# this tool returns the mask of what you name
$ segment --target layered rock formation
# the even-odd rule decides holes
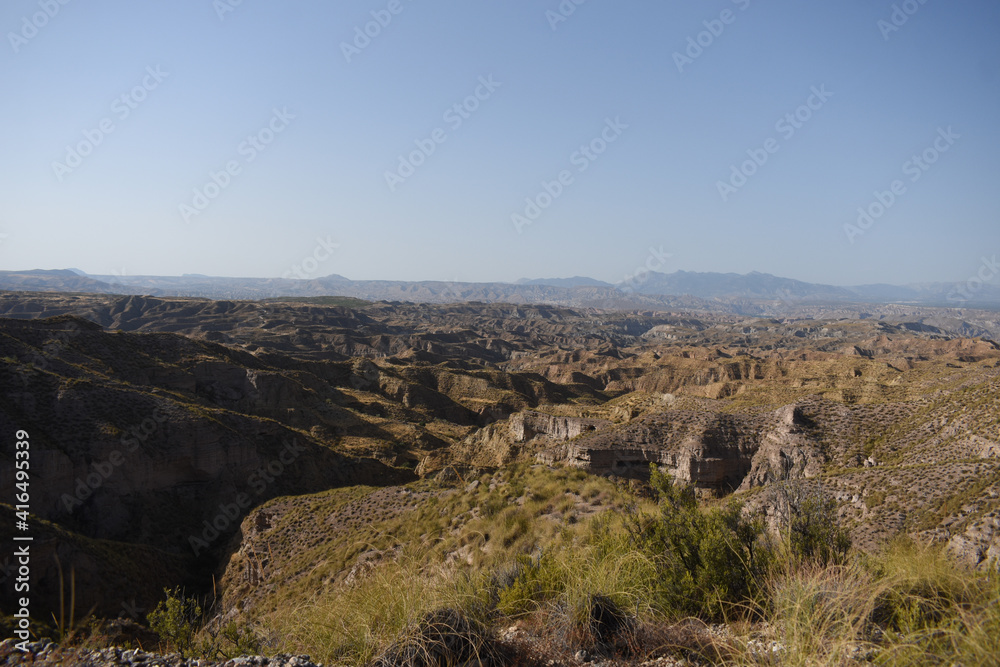
[[[589,419],[576,417],[554,416],[534,411],[525,411],[511,416],[509,428],[513,439],[517,442],[526,442],[538,437],[559,441],[567,440],[610,426],[611,421],[599,419]]]
[[[608,420],[565,416],[555,416],[535,411],[527,410],[511,414],[508,419],[496,422],[468,436],[453,452],[461,462],[482,466],[495,466],[508,464],[528,453],[536,452],[555,443],[562,442],[610,427],[612,422]]]
[[[595,474],[645,477],[652,462],[676,477],[706,491],[725,491],[762,485],[774,481],[815,476],[819,473],[823,460],[821,449],[806,433],[806,421],[797,406],[788,406],[764,417],[672,410],[644,416],[626,425],[549,448],[537,456],[540,461],[551,465],[559,463],[582,468]]]

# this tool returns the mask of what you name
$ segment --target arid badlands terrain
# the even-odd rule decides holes
[[[282,610],[329,629],[338,624],[315,617],[320,598],[350,599],[368,581],[414,563],[412,571],[456,580],[532,558],[576,539],[566,531],[628,515],[630,503],[649,502],[650,463],[685,485],[706,508],[738,499],[777,536],[789,520],[790,493],[821,499],[858,553],[875,553],[902,536],[945,555],[974,575],[1000,556],[1000,346],[991,339],[905,317],[783,317],[474,303],[423,305],[323,298],[253,301],[87,294],[0,292],[0,431],[31,433],[32,613],[56,633],[65,630],[70,591],[76,619],[118,619],[106,641],[153,649],[164,643],[147,630],[147,616],[176,586],[203,602],[205,627],[256,627],[258,651],[309,645]],[[9,544],[15,522],[13,449],[5,447],[0,477],[0,533]],[[525,615],[510,610],[496,623],[502,638],[548,636]],[[367,660],[331,628],[326,659]],[[572,663],[592,659],[572,647],[547,659]],[[9,582],[2,587],[5,616],[17,603]],[[681,641],[692,662],[714,659]]]

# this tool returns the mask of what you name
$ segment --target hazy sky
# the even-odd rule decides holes
[[[810,281],[843,284],[967,279],[1000,249],[1000,3],[995,0],[818,1],[764,0],[606,0],[352,1],[181,0],[163,1],[3,0],[0,14],[0,269],[79,268],[91,273],[281,276],[294,267],[310,277],[338,273],[350,278],[481,281],[583,275],[616,282],[645,264],[663,271],[761,271]]]

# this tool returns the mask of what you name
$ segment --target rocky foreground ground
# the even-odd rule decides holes
[[[178,653],[163,655],[144,651],[112,647],[95,650],[82,648],[64,648],[49,640],[42,640],[28,644],[26,652],[19,649],[13,639],[8,639],[0,643],[0,660],[9,665],[78,665],[92,667],[126,667],[130,666],[157,667],[323,667],[311,661],[309,656],[277,655],[269,658],[261,656],[245,656],[222,661],[183,657]]]
[[[48,666],[77,665],[96,667],[323,667],[323,663],[314,663],[308,655],[243,656],[220,661],[201,658],[187,658],[178,653],[165,654],[115,647],[98,649],[76,648],[64,648],[47,639],[29,643],[27,652],[18,649],[14,639],[7,639],[0,643],[0,659],[4,664]],[[590,667],[694,667],[703,663],[698,661],[667,655],[627,659],[596,655],[584,650],[570,651],[554,649],[543,640],[515,626],[499,632],[498,643],[502,657],[481,661],[475,659],[461,663],[470,667],[474,665],[505,665],[510,664],[552,667],[586,665]],[[779,656],[785,651],[781,642],[758,639],[749,639],[749,651],[763,658]],[[704,626],[699,626],[695,631],[708,641],[732,638],[729,629],[724,625]],[[381,667],[414,667],[425,663],[388,661],[384,659],[376,663]],[[870,656],[858,655],[861,661]]]

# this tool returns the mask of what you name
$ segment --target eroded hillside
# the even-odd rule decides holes
[[[995,516],[1000,509],[1000,346],[989,340],[958,337],[924,325],[874,320],[777,320],[687,313],[621,312],[497,304],[425,305],[379,303],[349,307],[287,302],[249,302],[92,295],[5,295],[0,322],[0,421],[6,430],[30,430],[37,483],[32,508],[44,529],[41,598],[53,609],[59,603],[55,555],[77,574],[80,604],[115,616],[127,589],[148,609],[164,586],[179,583],[207,591],[214,577],[227,596],[279,573],[306,586],[339,585],[402,543],[383,539],[393,520],[417,522],[413,539],[441,545],[439,559],[455,568],[485,558],[498,542],[474,536],[474,522],[487,504],[533,502],[530,490],[495,491],[517,481],[497,476],[490,496],[471,484],[514,465],[580,469],[531,516],[601,513],[616,487],[582,491],[588,480],[645,478],[651,462],[694,485],[706,499],[737,493],[780,521],[781,483],[799,480],[838,502],[840,517],[860,546],[871,548],[900,532],[945,544],[974,565],[998,550]],[[281,528],[279,555],[262,556],[260,536]],[[2,467],[0,495],[12,497],[13,466]],[[543,531],[537,539],[511,538],[525,550],[540,548],[551,535]],[[138,575],[152,556],[164,562],[155,576]],[[263,604],[274,604],[266,590],[254,591]],[[438,522],[423,508],[440,503]],[[118,554],[114,560],[98,557],[103,548]]]

